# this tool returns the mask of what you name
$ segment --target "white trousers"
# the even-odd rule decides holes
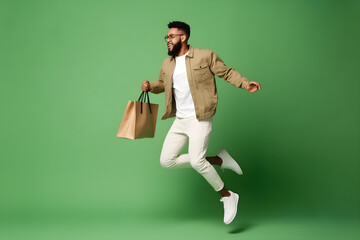
[[[160,160],[161,166],[168,168],[193,168],[205,178],[215,191],[220,191],[224,186],[223,182],[213,166],[205,159],[210,136],[212,129],[213,117],[203,120],[198,120],[195,116],[190,118],[180,118],[176,117],[165,139],[162,149]],[[179,155],[180,152],[188,141],[189,143],[188,154]]]

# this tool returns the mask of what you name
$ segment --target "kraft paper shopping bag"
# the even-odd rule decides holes
[[[151,104],[149,97],[148,92],[142,92],[138,100],[139,101],[129,101],[122,119],[117,135],[117,137],[125,138],[130,139],[149,138],[153,138],[155,134],[156,123],[157,119],[158,109],[159,104]],[[148,100],[146,103],[146,99]]]

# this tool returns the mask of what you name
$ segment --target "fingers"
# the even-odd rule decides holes
[[[148,91],[150,88],[150,84],[148,80],[147,80],[143,82],[141,87],[142,91]]]
[[[260,89],[260,84],[258,82],[254,81],[250,81],[249,83],[250,85],[254,85],[258,88]]]
[[[148,91],[149,86],[148,86],[144,84],[143,84],[141,88],[143,92],[144,91]]]
[[[249,84],[249,92],[254,93],[252,92],[256,92],[256,91],[261,89],[261,87],[259,83],[255,81],[250,81]]]

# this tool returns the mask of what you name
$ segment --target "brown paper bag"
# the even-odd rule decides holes
[[[155,130],[157,118],[158,110],[158,104],[151,104],[149,99],[148,92],[143,92],[140,96],[138,101],[129,101],[122,119],[117,135],[117,137],[132,139],[147,138],[153,138],[155,134]],[[145,101],[147,96],[148,102],[146,103]]]

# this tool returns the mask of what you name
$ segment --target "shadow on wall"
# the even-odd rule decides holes
[[[254,216],[256,215],[265,216],[278,209],[282,209],[287,207],[294,198],[294,189],[298,181],[296,174],[292,174],[291,167],[291,161],[295,161],[290,157],[297,157],[288,155],[282,150],[281,143],[272,139],[272,134],[265,133],[267,135],[253,134],[248,131],[243,131],[240,137],[228,128],[227,130],[214,132],[210,145],[208,149],[217,149],[221,146],[225,146],[228,151],[237,161],[243,170],[244,174],[240,176],[230,170],[222,171],[217,165],[215,168],[224,182],[227,189],[237,192],[240,196],[240,201],[239,208],[242,215]],[[188,195],[186,201],[197,213],[203,217],[220,217],[223,213],[223,204],[219,201],[220,195],[214,191],[210,185],[197,173],[194,170],[186,175],[187,181],[192,183],[186,190]],[[251,226],[245,225],[235,231],[241,231]],[[271,123],[261,126],[264,128],[270,127]],[[228,136],[230,132],[234,136],[230,138]],[[218,142],[216,139],[222,139]],[[211,156],[216,154],[210,154]]]

